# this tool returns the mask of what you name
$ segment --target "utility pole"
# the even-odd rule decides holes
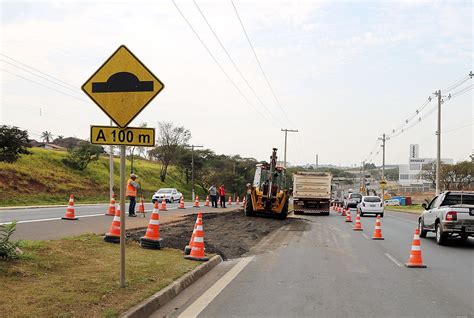
[[[441,156],[441,107],[442,99],[441,90],[437,90],[439,91],[434,94],[438,96],[438,115],[437,130],[436,135],[437,133],[437,149],[436,180],[436,194],[440,194],[440,178]]]
[[[383,150],[383,154],[382,171],[382,176],[381,181],[384,182],[385,182],[385,176],[384,178],[385,172],[385,146],[386,140],[390,140],[388,139],[390,138],[386,137],[385,132],[382,137],[377,139],[382,140],[382,144],[381,146]],[[384,203],[385,199],[384,201],[385,184],[381,186],[382,190],[382,202]]]
[[[194,148],[201,148],[204,146],[200,145],[186,145],[186,147],[190,147],[192,151],[192,163],[191,161],[192,169],[192,201],[194,201],[195,197],[194,179]]]
[[[317,172],[318,168],[318,154],[316,154],[316,169],[315,169]]]
[[[298,130],[284,129],[282,129],[280,130],[285,132],[285,138],[284,155],[284,166],[286,170],[286,160],[287,156],[286,158],[287,142],[287,133],[290,132],[298,132]]]

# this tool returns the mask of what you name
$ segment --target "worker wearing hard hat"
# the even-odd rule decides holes
[[[130,176],[130,178],[127,182],[126,197],[127,195],[130,201],[129,208],[129,216],[132,217],[136,217],[135,211],[136,201],[137,191],[140,187],[139,183],[136,181],[137,177],[133,172]]]

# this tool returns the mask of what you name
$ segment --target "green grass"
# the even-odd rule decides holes
[[[385,209],[393,211],[410,213],[419,214],[421,214],[424,209],[423,208],[421,205],[415,204],[417,205],[403,206],[386,206]]]
[[[18,261],[0,261],[0,312],[6,317],[115,317],[155,293],[201,263],[183,259],[182,251],[172,249],[154,250],[143,249],[135,242],[128,242],[126,246],[126,281],[127,285],[125,289],[119,288],[119,244],[104,243],[101,237],[94,235],[84,235],[77,237],[53,241],[31,242],[23,242],[21,248],[25,253]]]
[[[16,162],[12,164],[0,162],[0,206],[11,206],[67,204],[70,193],[74,194],[76,203],[106,203],[109,199],[109,162],[106,156],[95,162],[90,163],[84,171],[80,171],[72,169],[62,163],[62,159],[66,157],[67,152],[32,148],[33,155],[24,155]],[[146,201],[148,201],[156,190],[162,187],[173,187],[184,193],[185,199],[190,199],[191,183],[187,184],[179,171],[173,166],[169,167],[167,177],[164,183],[159,178],[160,164],[145,160],[135,160],[135,167]],[[114,157],[114,181],[117,197],[119,194],[119,159]],[[130,161],[127,160],[126,171],[130,173]]]

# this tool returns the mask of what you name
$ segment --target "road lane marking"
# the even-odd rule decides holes
[[[418,222],[413,221],[402,218],[397,217],[389,215],[387,215],[388,217],[393,218],[404,221],[415,224],[418,224]]]
[[[368,240],[370,240],[370,238],[364,233],[362,233],[362,236]]]
[[[403,267],[402,263],[401,263],[395,258],[389,254],[387,253],[384,254],[399,267]]]
[[[230,270],[215,283],[203,294],[196,300],[184,311],[177,317],[180,318],[197,317],[224,289],[228,284],[234,280],[237,276],[252,260],[254,256],[246,257],[241,260]]]

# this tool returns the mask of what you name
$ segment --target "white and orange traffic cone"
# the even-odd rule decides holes
[[[199,261],[205,261],[209,260],[209,258],[205,256],[204,232],[203,227],[203,223],[201,218],[198,218],[197,223],[196,229],[193,240],[190,246],[190,253],[189,255],[185,255],[184,258],[187,259]]]
[[[185,206],[184,197],[182,196],[179,203],[178,208],[179,209],[185,209]]]
[[[343,208],[342,211],[341,217],[342,216],[347,216],[346,211],[347,210]],[[349,209],[350,208],[347,209],[348,211]]]
[[[209,207],[210,205],[209,196],[206,196],[206,199],[204,207],[205,205],[205,207]]]
[[[218,196],[217,205],[219,207],[221,203],[221,199],[220,196]]]
[[[144,248],[155,249],[161,249],[162,245],[161,244],[162,240],[160,237],[160,231],[159,214],[158,203],[155,203],[152,212],[147,230],[144,237],[140,237],[140,246]]]
[[[62,218],[62,219],[67,220],[78,220],[78,218],[76,216],[75,218],[74,200],[74,196],[75,195],[71,194],[69,200],[68,206],[65,214]]]
[[[382,235],[381,226],[381,220],[380,215],[377,215],[375,226],[374,234],[373,235],[372,239],[375,240],[384,240],[384,239]]]
[[[241,207],[245,207],[246,203],[246,199],[244,195],[242,202]]]
[[[166,201],[163,197],[160,208],[159,207],[159,211],[167,211],[166,202]]]
[[[351,222],[352,224],[352,219],[350,209],[347,213],[347,215],[345,221],[346,222]]]
[[[145,217],[145,211],[144,198],[142,194],[140,201],[138,212],[138,213],[142,213],[143,217]]]
[[[356,222],[355,222],[353,230],[356,231],[363,231],[360,219],[360,215],[358,212],[356,215]]]
[[[229,206],[232,205],[232,200],[231,196],[229,196],[228,203]]]
[[[116,207],[115,204],[115,195],[113,194],[110,200],[110,201],[107,213],[105,215],[111,216],[115,216]]]
[[[116,212],[116,213],[113,220],[108,232],[106,233],[104,237],[104,241],[112,243],[119,243],[120,241],[120,213],[121,215],[120,206],[120,201],[117,207]]]
[[[420,232],[418,228],[417,228],[414,235],[412,245],[411,251],[408,263],[405,263],[405,266],[411,268],[426,268],[427,266],[423,264],[422,257],[420,239],[420,235],[419,237]]]
[[[196,195],[195,200],[193,207],[198,208],[199,208],[199,197],[200,196]]]
[[[240,199],[238,195],[235,202],[236,205],[239,205],[240,203]]]
[[[184,253],[185,255],[189,255],[191,250],[191,245],[194,240],[195,232],[196,234],[196,229],[198,225],[198,220],[201,219],[202,221],[202,214],[203,213],[199,212],[197,217],[196,220],[193,231],[191,238],[188,244],[189,245],[186,245],[184,249]]]

